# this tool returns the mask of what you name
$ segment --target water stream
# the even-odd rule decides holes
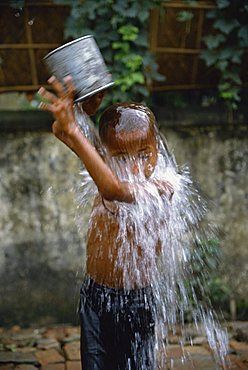
[[[216,238],[214,227],[206,222],[208,207],[207,201],[203,198],[193,182],[188,167],[178,168],[174,158],[169,152],[163,137],[158,133],[159,154],[155,169],[148,181],[140,170],[134,177],[129,170],[133,158],[125,158],[125,167],[116,158],[107,158],[109,165],[121,180],[138,183],[143,186],[137,187],[135,196],[137,202],[129,204],[119,202],[115,205],[106,204],[110,207],[109,218],[114,211],[119,223],[119,228],[117,236],[118,254],[115,260],[116,272],[121,267],[125,289],[132,289],[134,280],[140,287],[144,281],[150,282],[155,298],[153,308],[156,319],[156,348],[159,359],[156,369],[165,369],[168,364],[167,355],[167,348],[170,343],[169,334],[172,333],[178,337],[178,343],[182,349],[181,363],[186,363],[189,359],[189,354],[184,351],[184,344],[192,341],[185,329],[185,323],[190,317],[195,328],[199,334],[206,336],[216,363],[216,369],[227,369],[229,365],[227,360],[228,348],[228,338],[226,330],[222,328],[218,318],[211,306],[211,302],[206,290],[209,272],[203,255],[209,252],[207,241]],[[86,170],[81,170],[82,180],[79,189],[78,203],[80,208],[91,201],[98,191]],[[89,140],[94,141],[94,130],[91,125],[90,131],[85,119],[78,110],[77,119]],[[169,192],[161,195],[156,185],[157,181],[168,181],[173,185],[174,193],[171,197]],[[195,276],[194,267],[196,263],[200,269],[199,275]],[[100,151],[103,156],[106,151],[102,147]],[[134,239],[130,240],[130,232],[134,235]],[[139,368],[146,370],[145,365]],[[102,212],[100,208],[94,212]],[[98,135],[96,140],[99,146]],[[142,166],[141,160],[138,166]],[[170,363],[172,369],[174,364]]]

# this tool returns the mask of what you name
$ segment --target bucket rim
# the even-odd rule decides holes
[[[90,38],[94,38],[93,35],[86,35],[81,37],[64,44],[58,47],[51,51],[46,55],[43,58],[43,60],[47,59],[49,57],[53,54],[67,47],[84,39]]]
[[[89,92],[90,93],[85,94],[81,97],[76,98],[74,101],[74,103],[79,103],[93,95],[105,89],[112,87],[114,84],[115,86],[115,81],[114,83],[113,81],[109,83],[94,90]]]

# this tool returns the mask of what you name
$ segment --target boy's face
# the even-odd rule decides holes
[[[117,135],[111,135],[112,137],[108,146],[107,146],[110,156],[116,160],[117,160],[119,165],[129,171],[135,176],[139,174],[143,175],[147,178],[149,178],[153,172],[157,161],[157,143],[156,139],[154,135],[150,135],[143,137],[140,133],[136,131],[128,133],[124,133]]]

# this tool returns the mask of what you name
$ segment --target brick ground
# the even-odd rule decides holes
[[[67,326],[61,326],[38,329],[22,329],[16,326],[9,330],[0,327],[0,370],[81,370],[80,359],[80,332],[79,327]],[[168,346],[166,356],[166,363],[159,369],[168,370],[218,370],[223,368],[216,366],[206,341],[203,337],[197,337],[193,339],[194,345],[185,345],[183,353],[175,338],[174,343],[172,336],[171,345]],[[229,369],[234,370],[244,369],[248,370],[248,342],[246,339],[248,324],[241,323],[244,341],[237,340],[237,334],[235,337],[235,329],[239,325],[233,322],[230,337],[230,365]],[[158,359],[163,357],[158,354]]]

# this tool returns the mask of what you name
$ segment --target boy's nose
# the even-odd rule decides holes
[[[135,160],[132,164],[131,169],[131,171],[133,175],[137,175],[139,172],[139,167],[137,162],[136,164]]]

